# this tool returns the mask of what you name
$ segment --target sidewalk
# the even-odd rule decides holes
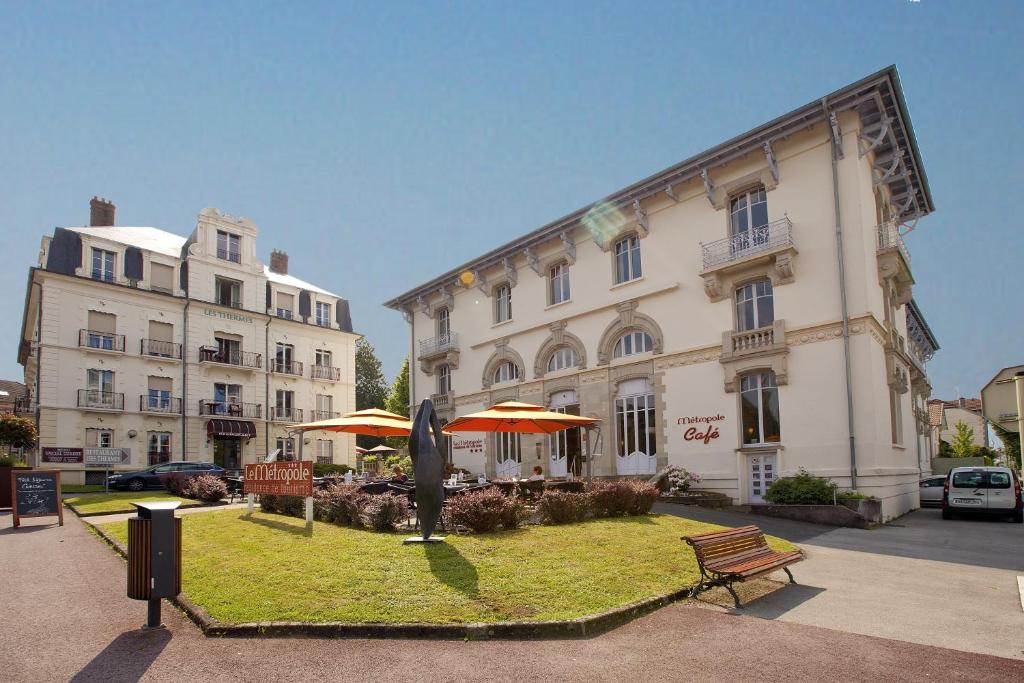
[[[176,516],[208,512],[221,511],[235,509],[243,509],[247,507],[247,502],[179,509],[175,511]],[[117,513],[106,515],[96,515],[83,518],[83,520],[93,525],[124,521],[137,515],[134,511],[127,513]],[[71,515],[75,515],[72,511]]]
[[[70,514],[62,527],[48,524],[49,519],[29,519],[21,529],[12,529],[10,514],[0,515],[0,574],[5,577],[4,599],[0,603],[0,619],[16,637],[0,638],[0,669],[10,681],[231,681],[283,681],[348,679],[373,680],[540,680],[642,681],[731,679],[840,680],[863,679],[896,680],[969,680],[1010,681],[1024,679],[1024,662],[838,632],[814,627],[727,614],[683,604],[668,607],[594,639],[573,641],[491,642],[438,641],[207,639],[166,602],[163,611],[166,630],[143,632],[138,629],[145,617],[145,603],[125,598],[125,564]]]

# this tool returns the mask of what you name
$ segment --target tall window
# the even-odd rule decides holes
[[[512,319],[511,286],[508,284],[502,284],[495,289],[495,309],[494,316],[496,324]]]
[[[734,252],[739,252],[764,243],[768,241],[768,216],[765,189],[761,187],[757,187],[732,198],[730,204],[730,234],[734,238],[733,247]]]
[[[649,334],[639,331],[634,331],[626,334],[619,338],[613,348],[613,357],[615,358],[651,352],[653,345],[653,341]]]
[[[330,419],[334,417],[333,408],[333,396],[326,394],[318,394],[315,397],[317,415],[316,419],[320,420],[325,419]]]
[[[240,236],[222,231],[217,231],[217,258],[237,263],[241,263],[240,252]]]
[[[500,432],[495,434],[495,445],[496,473],[499,478],[517,476],[520,470],[521,454],[520,434]]]
[[[552,267],[549,272],[550,290],[549,297],[551,305],[570,300],[570,290],[569,267],[568,263],[563,262]]]
[[[332,358],[332,352],[328,350],[320,349],[315,350],[315,365],[322,367],[333,367]]]
[[[147,405],[149,410],[154,411],[168,411],[172,410],[172,403],[171,396],[173,384],[173,379],[166,377],[150,376],[148,379],[148,400]]]
[[[107,406],[114,407],[115,403],[114,386],[114,372],[109,370],[87,369],[87,401],[89,405],[98,406]]]
[[[294,373],[293,365],[294,361],[294,346],[290,344],[277,343],[276,347],[275,366],[275,371],[281,373]]]
[[[324,464],[333,464],[333,442],[329,439],[318,439],[317,444],[317,462]]]
[[[892,443],[898,445],[903,445],[903,433],[901,395],[894,390],[890,390],[890,406]]]
[[[655,401],[648,381],[630,380],[638,385],[634,388],[620,386],[620,394],[615,401],[615,419],[617,450],[617,456],[622,459],[618,464],[618,474],[646,473],[653,470],[656,453]]]
[[[563,347],[555,350],[548,362],[547,367],[549,372],[575,367],[578,363],[578,358],[574,349],[570,347]]]
[[[452,389],[451,370],[450,366],[447,364],[438,365],[437,388],[438,394],[446,394],[451,393]]]
[[[495,369],[493,377],[494,383],[500,383],[515,380],[519,378],[519,369],[517,365],[510,361],[504,361]]]
[[[288,437],[277,437],[276,442],[276,448],[280,451],[279,455],[279,459],[284,460],[295,460],[295,439]]]
[[[236,384],[214,383],[214,404],[213,409],[216,414],[241,414],[241,405],[242,389],[241,385]]]
[[[446,341],[451,331],[450,326],[450,313],[447,307],[439,308],[436,314],[437,334],[441,342]]]
[[[315,320],[317,325],[323,327],[331,327],[331,304],[323,302],[317,302],[315,313],[316,315]]]
[[[171,461],[171,432],[148,432],[148,461],[150,465],[155,465]]]
[[[98,248],[92,248],[92,264],[91,275],[92,279],[100,280],[108,282],[115,282],[115,273],[116,253]]]
[[[773,290],[771,282],[767,279],[745,285],[736,290],[736,313],[737,331],[741,332],[754,330],[772,325],[774,321]]]
[[[86,447],[95,448],[113,448],[114,434],[113,430],[107,429],[101,429],[87,428],[85,443]]]
[[[215,299],[217,304],[237,308],[241,308],[241,283],[227,278],[215,277]]]
[[[220,363],[233,364],[238,365],[242,363],[241,346],[241,340],[215,336],[215,340],[218,348],[215,360]]]
[[[294,419],[294,391],[286,390],[276,390],[276,417],[280,419]]]
[[[743,444],[768,444],[780,442],[780,426],[778,392],[774,374],[770,372],[747,375],[741,378],[741,404],[743,439]]]
[[[642,272],[640,246],[638,237],[632,236],[619,241],[614,245],[615,263],[615,280],[616,284],[636,279],[642,276]]]

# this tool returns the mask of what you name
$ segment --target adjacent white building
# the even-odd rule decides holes
[[[288,274],[288,254],[274,251],[267,266],[257,258],[258,226],[211,209],[200,211],[195,230],[187,238],[152,227],[115,227],[113,204],[93,198],[91,226],[60,228],[43,237],[38,265],[30,269],[19,355],[39,425],[38,465],[66,469],[65,481],[102,480],[102,470],[136,468],[169,460],[212,461],[234,470],[275,450],[323,462],[354,463],[354,440],[348,435],[308,432],[302,445],[289,431],[289,424],[335,416],[354,409],[354,368],[355,340],[346,299]]]
[[[904,237],[934,206],[895,68],[890,67],[616,192],[418,286],[386,303],[410,324],[412,404],[429,397],[448,419],[513,398],[602,419],[601,433],[592,442],[592,470],[598,476],[647,475],[674,464],[700,473],[703,488],[724,492],[737,502],[759,502],[775,477],[804,469],[881,498],[886,517],[918,507],[918,477],[929,468],[928,379],[923,365],[939,347],[912,298],[914,278]],[[451,440],[451,458],[456,465],[492,476],[524,474],[538,464],[550,475],[585,472],[580,433],[555,437],[463,435]]]

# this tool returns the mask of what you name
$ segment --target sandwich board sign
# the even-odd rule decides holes
[[[60,472],[56,470],[13,470],[11,476],[13,527],[18,528],[21,518],[49,516],[57,516],[59,525],[63,525],[63,511],[61,503],[60,482]]]

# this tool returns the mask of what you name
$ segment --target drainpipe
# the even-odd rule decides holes
[[[845,270],[838,173],[838,162],[841,152],[841,139],[837,141],[835,133],[829,130],[831,145],[831,163],[835,222],[836,248],[842,317],[842,333],[845,368],[845,382],[849,439],[849,446],[851,489],[857,490],[857,469],[854,419],[851,358],[849,328],[849,317]],[[822,104],[826,119],[825,124],[829,126],[830,111],[828,107],[826,98],[822,98]]]
[[[41,374],[41,355],[43,300],[43,295],[41,283],[33,280],[32,287],[38,287],[39,296],[36,331],[36,359],[35,396],[34,417],[37,436],[34,458],[36,466],[41,465],[41,447],[39,443],[40,427],[41,417],[40,398]]]
[[[265,437],[264,460],[269,454],[269,439],[270,423],[269,419],[270,403],[269,388],[270,390],[270,375],[269,336],[269,328],[272,318],[268,316],[265,327],[265,353],[264,357],[267,364],[265,371],[265,394],[267,402],[268,413],[265,417]],[[302,440],[300,436],[298,460],[302,460]]]
[[[187,460],[187,367],[188,363],[187,358],[188,354],[187,350],[188,346],[188,317],[190,301],[186,295],[183,316],[183,323],[182,364],[182,460]]]
[[[415,313],[410,310],[410,341],[409,362],[410,366],[409,375],[409,394],[410,417],[414,417],[412,409],[415,403],[415,377],[416,375],[414,366],[415,340]]]

